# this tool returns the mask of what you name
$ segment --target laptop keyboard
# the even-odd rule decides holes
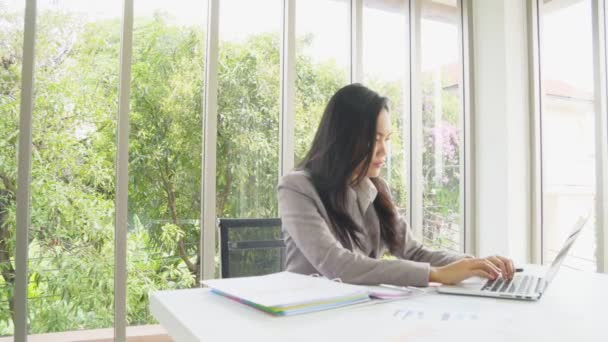
[[[509,293],[521,295],[527,295],[539,292],[542,282],[542,278],[526,275],[517,275],[510,279],[498,278],[494,280],[488,280],[481,290],[499,293]]]

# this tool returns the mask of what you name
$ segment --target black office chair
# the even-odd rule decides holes
[[[236,219],[220,218],[217,223],[220,231],[221,263],[221,272],[222,278],[226,278],[267,274],[282,271],[284,267],[285,251],[285,245],[282,236],[280,218],[260,219]]]

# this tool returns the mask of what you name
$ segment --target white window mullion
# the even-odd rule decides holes
[[[207,38],[205,74],[205,111],[203,127],[204,133],[204,163],[202,177],[202,190],[203,198],[201,212],[201,220],[202,228],[200,247],[200,253],[202,253],[201,272],[201,279],[212,279],[215,275],[216,235],[216,177],[217,161],[216,157],[217,149],[217,110],[219,42],[219,0],[208,0]]]
[[[407,47],[404,63],[406,72],[403,82],[403,97],[402,112],[404,116],[401,135],[405,141],[403,142],[406,154],[403,173],[406,177],[407,195],[407,206],[405,212],[405,220],[412,226],[411,216],[412,208],[412,166],[412,158],[411,149],[412,145],[411,126],[413,109],[411,99],[411,93],[412,77],[411,70],[412,45],[411,28],[412,24],[410,12],[410,0],[406,0],[404,7],[404,29],[405,35],[404,43]]]
[[[124,0],[120,55],[119,93],[117,139],[115,219],[115,248],[114,255],[115,259],[114,300],[114,313],[115,317],[114,332],[115,341],[126,341],[126,319],[127,253],[128,211],[128,193],[129,177],[128,173],[129,159],[129,105],[130,97],[133,21],[133,0]]]
[[[295,26],[296,15],[295,14],[295,0],[283,0],[283,13],[280,70],[281,68],[281,94],[280,133],[280,138],[279,142],[280,156],[279,176],[286,174],[294,167],[295,151],[295,89],[296,69],[295,65],[296,61],[296,48],[295,43],[296,39]]]
[[[461,213],[460,217],[461,237],[461,251],[474,255],[478,255],[475,213],[476,204],[474,196],[475,192],[475,164],[474,148],[475,144],[474,139],[474,86],[473,82],[474,78],[473,43],[472,39],[473,25],[472,5],[470,0],[462,0],[459,2],[461,15],[460,36],[461,55],[463,65],[462,76],[462,90],[461,94],[463,103],[463,110],[462,133],[460,139],[461,153],[460,174],[462,178],[460,185],[460,201]]]
[[[421,44],[420,40],[421,24],[421,4],[419,0],[410,0],[410,90],[410,152],[410,196],[409,200],[410,206],[410,221],[414,234],[419,241],[423,241],[423,194],[424,188],[423,165],[423,129],[421,99],[422,94],[421,81]]]
[[[530,236],[529,261],[538,264],[543,264],[543,226],[542,222],[543,214],[543,205],[542,196],[543,192],[542,165],[542,110],[542,87],[540,75],[540,25],[541,21],[539,8],[540,4],[538,0],[528,2],[528,52],[529,88],[529,100],[531,141],[532,142],[530,166],[531,198]]]
[[[350,46],[351,46],[350,53],[350,83],[359,83],[363,81],[362,66],[362,22],[363,0],[350,0],[350,35],[351,39]]]
[[[31,174],[32,140],[33,83],[34,79],[34,62],[37,1],[33,0],[27,0],[25,10],[22,74],[22,84],[20,110],[18,164],[17,202],[16,207],[17,214],[16,221],[16,245],[15,268],[16,273],[15,286],[15,323],[14,340],[19,342],[27,340],[28,331],[27,324],[28,268],[28,232],[30,224],[30,196]]]
[[[593,18],[592,22],[593,42],[594,78],[596,125],[596,211],[597,247],[596,253],[597,261],[597,268],[598,272],[608,272],[608,200],[608,179],[607,175],[608,169],[608,123],[606,98],[608,94],[607,92],[606,67],[606,24],[605,0],[592,0],[592,12]]]

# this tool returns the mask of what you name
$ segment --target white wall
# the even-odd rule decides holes
[[[473,29],[475,92],[475,112],[476,196],[477,248],[479,256],[497,254],[508,255],[518,262],[529,262],[530,224],[530,184],[529,180],[530,166],[530,118],[528,106],[527,47],[527,12],[525,0],[485,0],[473,2]]]

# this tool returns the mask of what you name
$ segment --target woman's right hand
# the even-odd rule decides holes
[[[440,267],[432,267],[429,276],[429,282],[436,282],[451,285],[459,283],[468,278],[475,276],[490,279],[496,279],[501,273],[500,269],[486,259],[476,258],[465,258]]]

